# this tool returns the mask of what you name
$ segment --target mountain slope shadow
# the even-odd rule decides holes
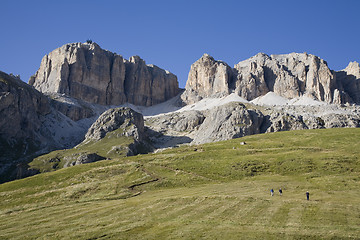
[[[179,145],[191,143],[193,139],[187,136],[171,135],[155,131],[154,130],[147,127],[145,127],[146,129],[146,133],[151,143],[155,149],[167,148],[174,147],[178,147]]]

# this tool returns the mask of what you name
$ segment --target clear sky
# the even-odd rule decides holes
[[[126,58],[137,54],[149,64],[153,64],[170,71],[178,76],[180,87],[184,87],[191,64],[205,53],[212,55],[215,59],[225,61],[231,66],[260,52],[268,54],[278,54],[294,52],[307,52],[325,59],[331,69],[338,70],[345,68],[350,61],[360,62],[360,0],[250,0],[246,1],[214,0],[201,1],[175,0],[160,1],[154,0],[119,1],[104,0],[100,1],[66,0],[57,1],[47,0],[20,1],[16,0],[0,0],[0,70],[9,73],[20,74],[22,79],[27,82],[30,76],[36,72],[44,55],[67,43],[74,42],[84,42],[90,38],[103,48],[122,55]]]

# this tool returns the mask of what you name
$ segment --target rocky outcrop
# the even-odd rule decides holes
[[[193,98],[198,96],[201,97],[215,96],[220,97],[229,94],[229,85],[232,78],[232,69],[225,63],[221,61],[217,61],[212,57],[205,53],[201,58],[192,65],[189,73],[188,78],[186,85],[187,90],[186,94],[190,95],[185,99],[187,103],[192,103],[197,101],[199,99]]]
[[[46,146],[49,139],[48,136],[40,134],[42,125],[41,117],[50,113],[50,105],[47,97],[42,94],[17,78],[8,75],[0,71],[0,159],[0,181],[8,179],[12,179],[16,177],[16,165],[21,163],[41,149]],[[9,168],[11,172],[8,172]]]
[[[204,97],[215,97],[218,95],[225,95],[234,92],[240,96],[248,100],[252,100],[269,92],[273,92],[281,96],[289,99],[299,97],[304,95],[314,99],[330,103],[340,103],[353,102],[357,103],[360,95],[358,91],[358,81],[355,81],[358,70],[358,64],[351,64],[348,68],[343,71],[343,77],[330,70],[326,62],[318,57],[307,53],[295,53],[280,55],[273,55],[269,56],[260,52],[259,54],[237,64],[231,69],[226,63],[215,60],[207,54],[202,57],[192,65],[185,91],[181,98],[187,103],[192,103]]]
[[[217,107],[211,110],[206,114],[207,116],[204,121],[201,125],[192,143],[193,144],[197,144],[238,138],[243,136],[255,134],[260,133],[260,129],[263,122],[263,117],[262,113],[256,110],[250,110],[246,108],[243,104],[239,103],[231,103],[223,106]]]
[[[77,154],[74,154],[70,156],[65,157],[64,160],[64,168],[77,165],[95,162],[97,161],[104,160],[105,158],[95,153],[81,153]]]
[[[146,121],[146,125],[150,127],[157,132],[164,132],[170,128],[175,131],[180,132],[189,131],[187,132],[193,131],[198,129],[205,119],[204,114],[200,111],[188,111],[184,112],[174,113],[157,116],[159,117],[150,118]]]
[[[28,169],[28,164],[33,158],[57,149],[71,148],[80,143],[83,139],[89,127],[96,119],[97,112],[103,112],[106,107],[99,107],[96,109],[90,104],[63,96],[55,95],[47,96],[15,77],[0,72],[0,112],[1,116],[0,121],[0,182],[16,179],[35,174],[39,171]],[[84,121],[76,121],[85,118]]]
[[[255,91],[255,95],[242,95],[250,100],[265,94],[264,92],[272,91],[281,96],[288,98],[294,98],[303,95],[308,95],[313,97],[318,100],[332,102],[332,93],[334,89],[335,81],[334,77],[327,65],[325,61],[313,55],[304,53],[302,54],[294,53],[282,55],[273,55],[269,56],[261,53],[253,57],[237,64],[235,68],[237,75],[235,92],[242,94],[244,88],[250,93],[254,94],[252,85],[259,86],[263,91]],[[256,78],[263,80],[256,84]],[[248,77],[243,78],[243,76],[250,76],[254,76],[254,78]],[[244,83],[244,79],[251,79]]]
[[[72,149],[67,149],[60,151],[56,151],[45,154],[34,159],[29,164],[29,169],[33,171],[44,172],[53,171],[65,167],[70,167],[76,165],[89,163],[99,161],[105,159],[109,159],[135,155],[141,153],[148,153],[152,148],[148,143],[145,135],[143,115],[129,108],[122,107],[107,110],[89,127],[84,140]]]
[[[53,109],[58,110],[56,111],[60,112],[74,121],[77,121],[85,118],[89,118],[95,116],[96,114],[90,103],[85,102],[78,99],[76,99],[70,98],[62,94],[60,94],[52,93],[47,96],[50,98],[50,103]]]
[[[231,139],[253,134],[295,130],[348,127],[360,127],[360,107],[355,105],[348,106],[342,105],[325,105],[327,104],[309,106],[297,105],[283,105],[267,107],[260,107],[249,103],[245,104],[237,102],[232,102],[205,110],[198,111],[192,110],[151,117],[146,119],[145,126],[153,131],[147,131],[155,147],[160,148],[177,146],[183,144],[201,144],[205,143]]]
[[[348,99],[345,99],[349,102],[353,102],[357,104],[360,104],[360,68],[359,63],[355,62],[350,62],[348,66],[343,70],[342,71],[336,72],[336,77],[343,87],[343,89],[348,95]]]
[[[116,137],[126,136],[127,137],[133,137],[135,141],[139,142],[144,139],[144,123],[143,116],[139,113],[129,108],[121,107],[107,110],[92,124],[85,136],[84,142],[94,141],[98,141],[105,137],[109,133],[113,132]],[[115,132],[115,130],[119,130]]]
[[[36,133],[39,129],[41,125],[39,118],[40,115],[47,115],[50,111],[50,105],[47,97],[35,90],[19,79],[10,76],[0,71],[0,112],[1,116],[0,123],[0,135],[5,136],[10,141],[22,138],[29,138],[36,139]]]
[[[89,102],[105,105],[118,105],[127,102],[137,105],[149,106],[163,102],[177,95],[179,91],[177,77],[169,72],[152,65],[147,65],[139,56],[131,57],[129,61],[125,60],[122,56],[116,54],[102,49],[95,43],[73,43],[67,44],[51,52],[43,58],[39,69],[34,76],[30,77],[29,84],[34,86],[38,90],[42,92],[63,93],[69,96]]]
[[[82,143],[82,145],[97,142],[105,138],[108,139],[118,139],[117,144],[112,146],[110,150],[107,153],[107,155],[115,154],[118,152],[126,152],[125,156],[130,156],[142,153],[147,153],[153,148],[148,142],[144,127],[144,120],[142,114],[139,113],[127,107],[121,107],[107,110],[92,124],[85,136],[85,140]]]
[[[265,120],[263,125],[261,128],[261,132],[274,132],[283,131],[298,130],[309,129],[322,128],[322,127],[315,119],[311,119],[311,121],[306,121],[308,122],[309,126],[304,122],[303,117],[304,116],[299,115],[295,115],[284,112],[273,112],[265,117]]]

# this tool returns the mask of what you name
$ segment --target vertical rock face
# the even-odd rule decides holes
[[[15,142],[20,139],[28,138],[37,141],[41,140],[37,137],[37,133],[41,126],[39,116],[48,114],[50,111],[50,106],[48,98],[18,79],[14,78],[0,71],[0,115],[2,116],[0,119],[0,137],[6,139],[10,142]]]
[[[124,60],[121,56],[102,49],[95,43],[74,43],[72,44],[67,44],[51,52],[43,58],[39,69],[34,76],[30,77],[29,84],[34,86],[38,90],[42,92],[50,92],[63,93],[72,97],[94,103],[105,105],[117,105],[128,102],[138,105],[150,106],[167,100],[177,95],[179,91],[178,83],[176,76],[166,71],[154,66],[147,66],[139,56],[131,57],[130,61]]]
[[[248,135],[260,133],[260,128],[262,124],[263,120],[263,115],[260,111],[254,110],[249,110],[243,105],[239,103],[230,103],[223,106],[215,107],[209,111],[207,116],[200,126],[198,131],[192,143],[195,144],[205,143],[236,138],[242,137]]]
[[[348,66],[343,70],[338,72],[336,72],[336,76],[337,80],[341,83],[344,91],[348,94],[346,100],[356,102],[354,103],[360,104],[360,68],[359,63],[355,62],[350,62]]]
[[[51,140],[51,136],[45,136],[41,134],[41,130],[42,126],[41,117],[47,115],[51,110],[47,97],[20,80],[4,73],[0,71],[0,158],[0,182],[16,178],[20,173],[16,170],[21,168],[21,164],[34,154]]]
[[[232,70],[226,63],[217,61],[208,55],[205,55],[192,65],[186,86],[186,90],[182,97],[186,102],[190,103],[196,100],[191,96],[196,96],[200,99],[204,97],[215,96],[220,93],[225,95],[234,92],[240,96],[248,100],[252,100],[271,91],[281,96],[288,98],[293,98],[305,95],[318,100],[330,103],[359,102],[356,96],[359,96],[358,89],[359,89],[357,81],[349,79],[350,75],[354,79],[358,79],[359,69],[357,63],[351,63],[348,68],[343,71],[344,75],[343,79],[337,79],[340,75],[330,70],[325,61],[316,56],[305,53],[295,53],[270,56],[260,53],[252,57],[235,65]]]
[[[244,97],[246,99],[253,99],[259,96],[264,95],[269,92],[269,88],[265,80],[265,73],[266,69],[262,66],[269,57],[267,55],[259,53],[259,54],[251,58],[246,62],[241,62],[233,67],[235,72],[236,72],[234,81],[235,83],[233,87],[234,91],[240,96]],[[275,79],[268,79],[272,81]]]
[[[225,63],[221,61],[215,61],[212,57],[205,53],[201,58],[192,65],[188,76],[188,80],[186,84],[186,88],[188,92],[193,92],[202,97],[215,96],[221,96],[229,94],[229,85],[231,84],[232,76],[232,69]]]

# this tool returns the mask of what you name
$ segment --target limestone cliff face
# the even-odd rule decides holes
[[[51,109],[47,97],[20,80],[0,71],[0,158],[0,182],[15,178],[20,174],[17,169],[21,168],[21,164],[41,149],[47,144],[49,139],[45,135],[41,134],[42,122],[40,118],[50,113]]]
[[[338,72],[336,72],[336,77],[338,81],[342,83],[343,89],[348,95],[347,94],[347,99],[348,101],[352,101],[358,104],[360,104],[360,68],[359,63],[355,62],[350,62],[348,66],[343,70]]]
[[[232,71],[230,67],[225,63],[221,61],[215,61],[212,57],[205,53],[201,58],[192,65],[188,76],[188,80],[186,84],[186,89],[191,89],[197,93],[202,96],[225,95],[229,94],[229,83],[232,77]]]
[[[146,65],[144,60],[137,56],[131,57],[129,61],[125,60],[119,55],[102,49],[95,43],[73,43],[67,44],[51,52],[43,58],[40,67],[34,76],[30,77],[29,84],[34,86],[38,90],[42,92],[50,92],[63,93],[69,96],[93,103],[105,105],[118,105],[127,102],[138,105],[150,106],[167,100],[177,95],[179,91],[177,76],[155,66],[150,66]]]
[[[0,123],[0,138],[7,139],[7,142],[11,143],[11,142],[15,143],[20,139],[24,140],[29,139],[33,141],[39,141],[38,132],[41,126],[40,116],[48,114],[50,111],[50,106],[48,98],[19,79],[10,76],[0,71],[0,116],[1,114]]]
[[[358,96],[360,95],[353,89],[359,89],[356,80],[349,80],[349,74],[355,77],[358,72],[358,64],[350,64],[348,68],[344,70],[344,80],[337,79],[338,74],[330,70],[325,61],[316,56],[305,53],[295,53],[270,56],[260,53],[252,57],[235,65],[232,69],[225,63],[214,60],[211,56],[205,55],[192,65],[186,86],[186,90],[182,97],[185,102],[190,103],[196,101],[195,96],[199,99],[211,96],[216,96],[217,93],[226,94],[233,92],[248,100],[252,100],[271,91],[281,96],[288,98],[293,98],[305,95],[315,99],[329,103],[359,102]],[[352,86],[343,86],[344,84]]]
[[[273,55],[269,56],[261,53],[251,58],[239,63],[234,67],[237,73],[235,92],[244,97],[250,100],[265,94],[270,90],[281,96],[288,98],[294,98],[305,94],[313,97],[321,101],[332,102],[332,93],[334,89],[335,79],[332,73],[328,67],[325,61],[313,55],[304,53],[302,54],[295,53],[280,55]],[[251,91],[258,86],[259,91]]]

